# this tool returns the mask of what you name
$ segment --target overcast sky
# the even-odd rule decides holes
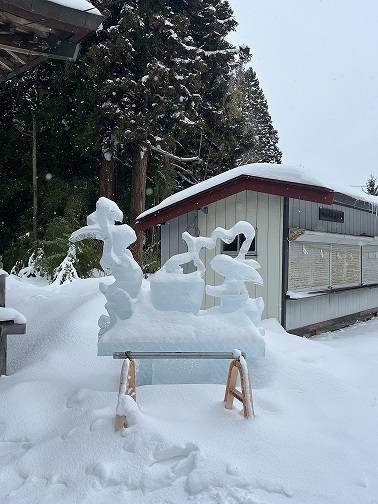
[[[362,185],[371,172],[378,174],[378,0],[230,0],[239,24],[238,31],[231,37],[234,43],[247,43],[254,53],[252,64],[257,73],[268,101],[274,125],[278,130],[285,163],[301,165],[312,174],[332,183],[341,183],[345,186]]]

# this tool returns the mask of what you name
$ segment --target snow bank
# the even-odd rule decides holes
[[[131,502],[137,504],[284,504],[373,504],[378,496],[378,403],[377,399],[378,379],[378,319],[324,336],[317,341],[298,338],[285,333],[275,321],[265,321],[266,358],[250,370],[256,409],[256,419],[246,422],[237,408],[228,412],[223,405],[224,385],[166,385],[137,387],[139,410],[134,410],[131,425],[122,435],[114,434],[112,420],[116,409],[120,362],[97,357],[97,319],[103,308],[103,297],[98,289],[99,279],[76,280],[72,283],[54,287],[35,285],[29,280],[20,281],[11,276],[8,282],[8,301],[28,317],[28,334],[9,339],[9,358],[12,375],[0,380],[0,504],[118,504]]]

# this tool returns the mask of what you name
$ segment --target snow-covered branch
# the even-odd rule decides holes
[[[148,144],[149,148],[154,151],[165,156],[178,162],[189,162],[202,161],[200,157],[199,156],[189,157],[180,157],[173,154],[160,148],[160,147],[153,146],[149,141]]]

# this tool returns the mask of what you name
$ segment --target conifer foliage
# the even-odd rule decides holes
[[[92,0],[105,16],[102,27],[83,42],[80,57],[76,63],[49,62],[0,87],[0,96],[3,109],[0,124],[3,133],[0,142],[0,182],[6,185],[6,199],[0,202],[0,245],[9,268],[18,260],[24,260],[40,247],[44,248],[43,265],[50,277],[66,255],[66,237],[87,212],[99,194],[117,200],[131,225],[139,214],[173,192],[210,177],[243,162],[280,162],[281,154],[277,146],[277,133],[272,126],[266,101],[255,74],[245,66],[249,59],[249,48],[236,48],[228,40],[228,34],[238,26],[228,0]],[[19,131],[30,131],[31,106],[37,119],[38,205],[38,243],[30,237],[32,208],[30,138]],[[79,275],[94,268],[93,257],[78,248],[76,265]],[[155,265],[159,235],[157,230],[148,238],[146,259]],[[142,259],[143,237],[139,235],[134,253],[138,261]],[[23,195],[15,202],[14,194]]]
[[[373,195],[378,196],[378,187],[377,178],[372,174],[371,174],[368,179],[365,186],[365,193]]]
[[[240,144],[241,155],[238,161],[240,165],[259,162],[274,163],[280,163],[282,158],[282,154],[278,146],[278,132],[274,129],[268,107],[267,101],[261,88],[255,71],[251,68],[244,69],[241,65],[235,75],[234,88],[236,98],[241,112],[242,124],[242,136]]]

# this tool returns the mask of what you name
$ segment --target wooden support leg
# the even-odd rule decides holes
[[[136,402],[136,367],[135,360],[131,359],[125,359],[122,366],[120,378],[119,396],[124,395],[130,395]],[[116,415],[115,422],[115,430],[116,432],[122,429],[127,426],[127,421],[126,416],[122,415]]]
[[[2,375],[6,375],[7,369],[6,365],[7,363],[7,337],[5,328],[0,326],[0,376]]]
[[[250,416],[254,416],[254,411],[252,395],[247,368],[245,362],[241,363],[239,359],[233,359],[230,364],[224,400],[225,408],[232,409],[234,399],[236,399],[243,404],[243,413],[245,418],[249,418]],[[240,379],[241,391],[236,389],[236,382],[239,373]],[[240,358],[244,360],[243,357]]]

